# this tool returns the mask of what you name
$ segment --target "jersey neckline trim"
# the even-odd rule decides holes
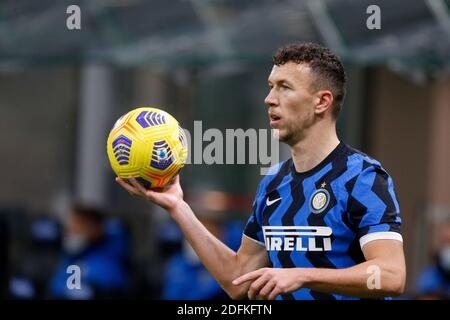
[[[301,172],[297,172],[294,165],[292,157],[289,159],[291,172],[294,176],[301,178],[304,178],[310,176],[314,174],[320,170],[329,163],[333,161],[341,152],[345,147],[346,146],[344,142],[340,141],[333,151],[326,156],[320,163],[311,169],[307,171]]]

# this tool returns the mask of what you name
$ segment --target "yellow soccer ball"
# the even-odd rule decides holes
[[[107,152],[111,166],[117,176],[125,179],[130,176],[134,177],[147,188],[163,187],[179,172],[186,163],[188,148],[185,133],[175,118],[165,111],[156,108],[142,107],[133,110],[119,118],[114,125],[107,139]]]

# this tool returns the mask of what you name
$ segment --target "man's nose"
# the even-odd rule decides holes
[[[271,90],[267,96],[266,97],[264,101],[267,106],[272,107],[277,106],[278,104],[278,100],[273,92],[275,90]]]

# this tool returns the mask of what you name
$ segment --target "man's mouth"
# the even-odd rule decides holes
[[[278,116],[273,114],[269,114],[270,124],[272,126],[280,122],[281,121],[281,117]]]

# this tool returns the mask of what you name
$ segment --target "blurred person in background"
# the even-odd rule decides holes
[[[9,282],[9,297],[12,299],[41,299],[45,297],[49,279],[52,275],[52,271],[57,264],[61,246],[61,223],[50,212],[44,211],[39,211],[28,215],[25,210],[23,214],[13,218],[24,223],[26,234],[21,234],[20,229],[15,230],[15,235],[17,244],[21,243],[22,248],[17,254],[16,258],[12,263],[10,267],[11,272]]]
[[[76,205],[72,209],[66,225],[62,243],[63,253],[59,264],[51,280],[49,288],[49,298],[62,299],[89,299],[120,298],[127,294],[129,287],[129,251],[127,234],[117,221],[106,218],[105,213],[95,208],[85,207]],[[80,288],[68,288],[68,279],[72,274],[67,268],[74,265],[78,266],[80,271]]]
[[[7,223],[3,215],[1,215],[0,218],[0,297],[3,298],[7,297],[8,282],[9,270],[9,231]]]
[[[191,300],[229,300],[228,296],[208,270],[206,269],[188,241],[184,240],[182,243],[182,249],[171,257],[166,264],[164,282],[162,295],[162,299],[175,300],[180,300],[184,299]],[[199,219],[208,230],[215,236],[220,239],[229,247],[233,250],[239,249],[243,225],[241,221],[232,221],[224,222],[219,219],[201,217]]]
[[[439,241],[440,245],[435,255],[433,264],[424,269],[417,279],[417,298],[421,300],[440,299],[450,299],[450,221],[447,221],[443,227],[440,234]]]

